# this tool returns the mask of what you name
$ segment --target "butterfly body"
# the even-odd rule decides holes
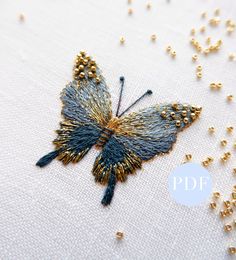
[[[133,112],[125,116],[124,113],[119,114],[119,104],[115,118],[112,116],[110,95],[104,79],[101,74],[101,72],[94,61],[83,53],[77,56],[74,72],[74,80],[66,86],[61,95],[61,99],[63,103],[62,114],[64,119],[60,124],[60,128],[57,132],[58,136],[53,142],[55,146],[55,150],[41,158],[36,165],[42,167],[46,165],[56,158],[60,160],[65,164],[79,162],[94,145],[102,149],[101,150],[95,161],[92,172],[96,181],[107,186],[102,202],[103,205],[109,205],[112,199],[117,181],[124,182],[128,175],[135,173],[137,169],[140,169],[143,161],[151,160],[154,156],[169,152],[176,140],[177,133],[189,126],[197,119],[201,111],[200,107],[178,103],[166,104],[162,104],[143,109],[137,112]],[[148,90],[141,98],[147,94],[152,94]],[[125,112],[132,106],[132,104]]]

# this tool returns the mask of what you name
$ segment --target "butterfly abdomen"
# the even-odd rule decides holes
[[[103,147],[114,133],[114,130],[110,129],[105,127],[104,129],[103,127],[103,130],[96,144],[99,147]]]

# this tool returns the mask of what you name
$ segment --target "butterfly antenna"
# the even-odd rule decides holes
[[[120,80],[121,85],[119,98],[116,114],[116,116],[118,116],[120,108],[122,98],[124,85],[125,78],[122,76],[121,75]]]
[[[117,117],[120,117],[125,113],[128,111],[141,100],[145,97],[145,96],[150,95],[153,93],[151,90],[147,90],[145,93],[134,102],[124,111]]]

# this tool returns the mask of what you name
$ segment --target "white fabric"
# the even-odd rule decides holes
[[[38,1],[14,1],[1,1],[0,14],[0,86],[1,101],[0,134],[1,138],[0,205],[0,259],[222,259],[228,257],[227,246],[234,242],[233,235],[225,236],[219,217],[208,210],[208,202],[198,207],[189,208],[176,204],[170,197],[167,187],[168,174],[182,162],[186,153],[192,153],[194,162],[200,162],[211,154],[216,160],[209,169],[212,174],[214,188],[228,196],[234,183],[232,168],[235,164],[235,151],[229,162],[223,167],[219,162],[219,158],[223,151],[231,150],[235,134],[229,137],[224,130],[229,123],[236,127],[235,109],[236,103],[228,104],[225,96],[231,93],[235,95],[235,62],[228,62],[228,53],[235,51],[235,34],[227,36],[224,22],[227,18],[236,18],[236,2],[232,0],[225,1],[215,0],[191,0],[153,1],[151,11],[146,10],[146,1],[134,1],[132,6],[134,13],[130,18],[127,14],[128,6],[126,1],[88,0],[50,1],[44,0]],[[53,149],[51,142],[55,136],[54,130],[59,126],[61,104],[59,98],[60,91],[71,78],[74,55],[81,49],[86,49],[89,54],[94,56],[103,71],[111,91],[114,109],[117,103],[119,88],[119,75],[125,75],[126,79],[122,109],[149,88],[153,90],[153,96],[142,101],[136,109],[161,102],[178,100],[203,105],[203,111],[201,119],[179,135],[177,143],[170,154],[153,160],[144,164],[143,169],[134,176],[129,177],[126,183],[117,185],[114,198],[110,207],[103,208],[100,202],[105,188],[94,182],[91,170],[97,151],[93,150],[77,165],[64,166],[56,160],[44,169],[36,168],[35,163],[40,157]],[[207,11],[209,18],[217,7],[221,8],[222,24],[217,28],[207,28],[206,33],[198,38],[203,40],[210,35],[214,41],[222,38],[223,46],[219,53],[200,58],[199,64],[203,65],[203,78],[198,82],[195,77],[195,65],[190,59],[194,52],[189,43],[189,32],[192,27],[199,28],[208,22],[200,18],[200,12]],[[221,92],[213,93],[208,89],[211,81],[220,81],[224,84]],[[176,51],[178,57],[174,60],[166,54],[165,49],[169,43]],[[220,148],[219,141],[226,136],[230,143],[226,149]],[[124,231],[124,241],[116,242],[115,233],[119,230]],[[216,127],[215,137],[208,136],[207,129],[212,125]],[[149,41],[152,33],[158,34],[156,44]],[[25,22],[20,24],[18,17],[20,13],[25,13]],[[124,36],[126,40],[124,47],[119,45],[120,36]]]

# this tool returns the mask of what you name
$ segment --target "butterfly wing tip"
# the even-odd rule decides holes
[[[59,155],[60,151],[58,150],[51,152],[41,158],[37,161],[36,166],[40,167],[41,168],[47,165],[48,164]]]

